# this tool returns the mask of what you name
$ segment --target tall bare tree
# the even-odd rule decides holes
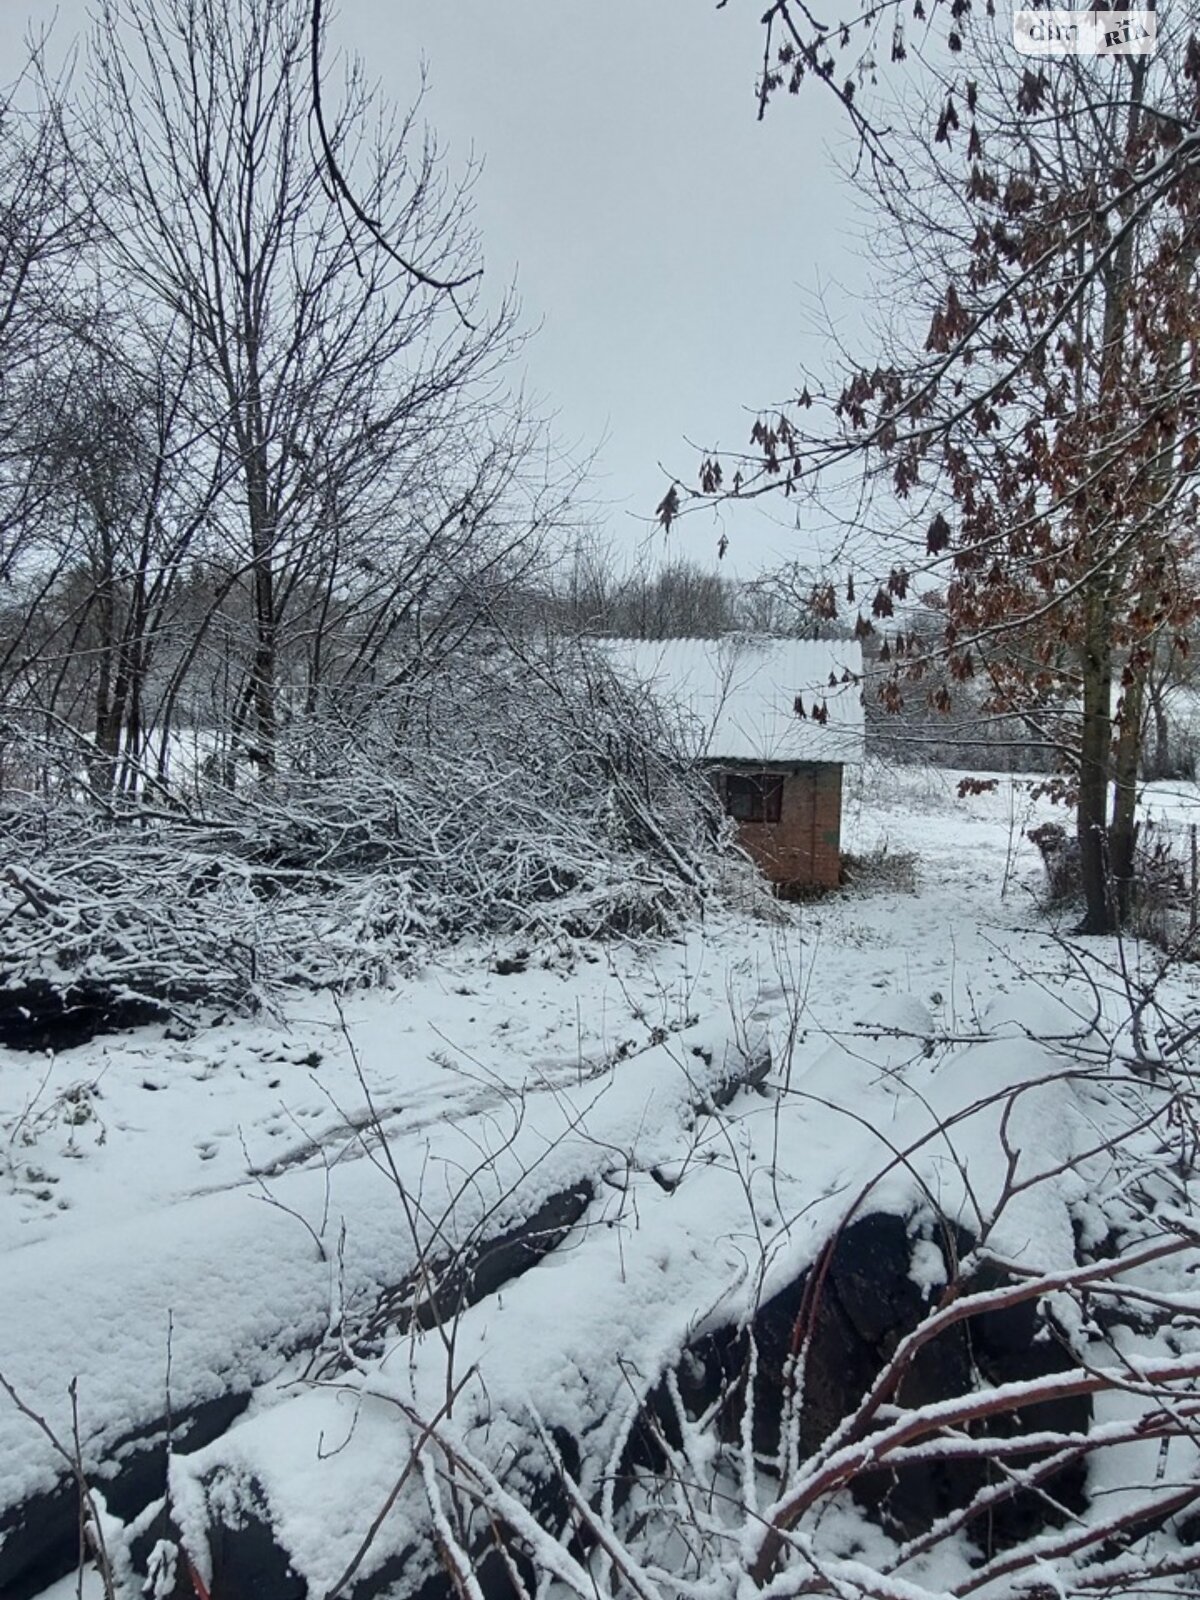
[[[75,179],[65,132],[61,88],[46,78],[35,56],[12,86],[0,93],[0,585],[11,583],[21,566],[26,548],[23,534],[32,522],[34,487],[26,470],[34,438],[23,408],[12,403],[19,391],[26,396],[30,373],[62,348],[66,332],[61,314],[71,274],[90,231],[90,205]]]
[[[299,0],[103,0],[91,46],[86,121],[106,261],[147,315],[175,326],[193,354],[187,407],[200,448],[228,451],[230,468],[212,517],[224,540],[219,566],[234,579],[225,609],[226,637],[246,636],[232,720],[262,768],[274,766],[281,716],[297,695],[310,702],[332,673],[380,675],[381,657],[402,636],[445,642],[456,635],[465,591],[530,553],[549,513],[546,501],[520,491],[535,428],[501,393],[501,367],[519,345],[511,299],[461,318],[434,285],[416,281],[403,262],[419,261],[432,280],[469,278],[476,251],[464,182],[450,181],[416,109],[392,123],[356,64],[345,65],[338,102],[324,111],[330,146],[394,249],[390,251],[329,186],[312,146],[309,8]]]

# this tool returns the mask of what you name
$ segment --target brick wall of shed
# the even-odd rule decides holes
[[[828,763],[785,774],[779,823],[739,823],[739,839],[768,878],[782,886],[834,888],[840,881],[840,833],[842,794],[842,767]]]

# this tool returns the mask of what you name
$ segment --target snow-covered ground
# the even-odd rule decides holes
[[[284,1019],[230,1021],[187,1038],[159,1026],[100,1040],[57,1057],[0,1052],[1,1248],[9,1251],[146,1218],[152,1211],[238,1188],[252,1198],[257,1187],[250,1177],[350,1152],[366,1108],[354,1053],[379,1112],[395,1135],[413,1139],[447,1115],[470,1115],[500,1100],[506,1090],[568,1082],[645,1047],[655,1029],[675,1030],[689,1018],[766,1022],[786,1011],[783,988],[802,983],[806,1031],[835,1031],[859,1021],[877,993],[913,995],[953,1024],[1012,979],[1009,962],[1028,968],[1032,952],[1058,970],[1037,903],[1043,876],[1026,828],[1063,814],[1028,799],[1029,780],[1002,779],[998,793],[957,798],[958,774],[931,768],[867,768],[855,775],[846,798],[844,849],[915,855],[916,892],[848,894],[793,908],[782,926],[723,914],[667,943],[578,947],[551,966],[501,973],[520,952],[509,946],[457,946],[434,967],[391,990],[351,996],[340,1010],[318,995],[293,1005]],[[1200,788],[1172,782],[1150,786],[1147,811],[1176,820],[1200,819]]]
[[[596,1167],[602,1145],[612,1194],[580,1239],[461,1322],[458,1370],[477,1370],[489,1406],[515,1414],[535,1396],[541,1415],[579,1433],[610,1416],[604,1449],[617,1448],[619,1419],[588,1367],[600,1307],[616,1354],[652,1370],[720,1305],[743,1304],[811,1257],[850,1200],[936,1117],[956,1116],[979,1092],[1050,1068],[1030,1034],[1085,1036],[1095,1020],[1097,985],[1037,907],[1043,871],[1025,830],[1057,814],[1022,780],[1001,779],[996,793],[959,799],[954,772],[866,767],[847,792],[844,849],[914,860],[914,880],[882,872],[860,889],[766,915],[721,910],[672,941],[563,948],[547,965],[530,965],[516,947],[457,946],[422,974],[387,991],[295,1003],[284,1018],[229,1021],[193,1036],[156,1026],[48,1058],[0,1051],[0,1372],[28,1404],[68,1436],[67,1382],[76,1377],[85,1455],[97,1462],[126,1431],[163,1413],[168,1377],[176,1406],[241,1387],[257,1391],[246,1419],[197,1458],[180,1458],[172,1488],[181,1525],[203,1532],[205,1473],[253,1471],[314,1594],[343,1571],[412,1441],[390,1401],[438,1408],[445,1359],[379,1361],[356,1398],[304,1383],[294,1352],[413,1269],[419,1244],[465,1238],[486,1216],[504,1223]],[[39,1430],[0,1396],[0,1509],[52,1483],[59,1466]],[[1031,1106],[1024,1145],[1048,1162],[1089,1147],[1089,1111],[1056,1082]],[[766,1041],[787,1103],[744,1094],[729,1117],[696,1120],[696,1110],[736,1058],[753,1058]],[[1060,1220],[1032,1202],[1009,1219],[1049,1266],[1074,1259]],[[1158,784],[1146,807],[1182,826],[1200,818],[1200,790]],[[926,1149],[919,1174],[950,1207],[964,1204],[954,1161]],[[959,1041],[962,1073],[925,1056],[922,1037]],[[1113,968],[1157,965],[1153,951],[1096,951]],[[334,1470],[316,1471],[340,1420],[347,1438]],[[1170,979],[1181,1016],[1194,1000],[1187,972]],[[415,1224],[407,1221],[397,1185],[420,1200]],[[1004,1175],[975,1171],[981,1193]],[[462,1406],[483,1405],[469,1386]]]

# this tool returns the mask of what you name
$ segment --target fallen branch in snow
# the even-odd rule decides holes
[[[861,1413],[827,1442],[798,1482],[762,1514],[768,1525],[750,1564],[750,1576],[763,1587],[774,1575],[791,1530],[812,1507],[866,1473],[891,1470],[913,1462],[984,1460],[993,1461],[1015,1454],[1058,1452],[1063,1460],[1087,1456],[1114,1445],[1146,1438],[1188,1437],[1200,1405],[1185,1398],[1192,1392],[1187,1386],[1200,1379],[1200,1355],[1134,1368],[1078,1369],[1032,1381],[999,1386],[978,1394],[926,1407],[868,1432]],[[1118,1390],[1155,1402],[1158,1409],[1143,1413],[1136,1426],[1092,1433],[1074,1446],[1053,1429],[1016,1441],[957,1441],[953,1436],[976,1425],[1066,1399]],[[1166,1515],[1200,1499],[1200,1483],[1191,1484],[1178,1494],[1150,1498],[1120,1527]],[[954,1320],[963,1320],[1034,1296],[979,1296],[958,1302]],[[1107,1542],[1119,1528],[1107,1523],[1075,1533],[1068,1547],[1073,1551]],[[892,1393],[900,1387],[912,1349],[882,1375],[881,1387]],[[1003,1571],[1021,1570],[1031,1558],[1014,1555],[1003,1562]],[[918,1333],[922,1344],[937,1335],[924,1327]],[[911,1448],[913,1443],[936,1439],[919,1452]],[[971,1593],[973,1584],[954,1593]]]

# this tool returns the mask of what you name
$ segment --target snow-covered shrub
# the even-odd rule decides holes
[[[10,805],[6,816],[7,868],[0,886],[0,985],[11,997],[100,985],[120,1002],[247,1004],[280,985],[349,987],[378,982],[440,941],[482,934],[587,938],[665,930],[709,892],[708,859],[721,835],[711,788],[676,755],[651,703],[619,682],[583,649],[559,644],[474,656],[447,677],[399,692],[354,723],[329,716],[293,723],[282,740],[275,771],[232,787],[204,779],[175,803],[100,814],[87,802]]]

